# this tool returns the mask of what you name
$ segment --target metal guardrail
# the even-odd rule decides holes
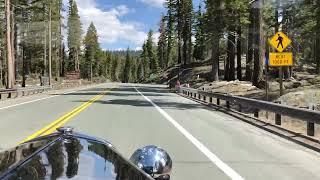
[[[20,96],[18,95],[25,96],[32,94],[36,94],[44,92],[49,90],[52,89],[50,86],[44,86],[42,87],[36,87],[24,88],[10,89],[6,89],[0,90],[0,100],[2,99],[4,95],[7,95],[7,98],[13,98],[13,94],[16,97]]]
[[[210,98],[209,102],[213,104],[213,97],[217,100],[216,104],[220,106],[220,100],[225,100],[227,108],[231,108],[230,104],[238,105],[240,113],[243,107],[248,107],[256,110],[255,111],[254,116],[258,118],[259,116],[259,111],[262,110],[275,113],[275,125],[281,125],[281,116],[283,115],[299,119],[307,122],[307,134],[310,136],[314,136],[315,129],[314,124],[320,124],[320,112],[312,110],[304,109],[299,108],[266,101],[252,99],[243,97],[235,96],[219,93],[207,92],[195,89],[190,88],[180,87],[180,92],[189,97],[201,100],[201,96],[205,101],[207,97]]]

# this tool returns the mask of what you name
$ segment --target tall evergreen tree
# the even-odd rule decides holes
[[[182,8],[181,11],[181,17],[177,17],[180,18],[182,18],[182,31],[181,33],[183,41],[183,57],[184,65],[189,64],[191,63],[192,53],[192,34],[193,16],[194,16],[193,11],[193,4],[192,0],[184,0],[180,2],[181,4],[182,5],[178,8]]]
[[[141,58],[143,69],[145,79],[149,74],[150,72],[150,61],[148,59],[148,54],[146,42],[144,42],[143,45],[142,49]]]
[[[77,5],[75,0],[69,0],[69,9],[68,26],[67,24],[68,30],[68,38],[69,58],[69,70],[73,70],[78,71],[80,68],[80,64],[79,59],[81,43],[81,36],[82,32],[81,25],[80,17],[78,11]]]
[[[100,46],[98,42],[98,36],[97,31],[93,23],[92,22],[88,28],[86,35],[84,39],[85,55],[85,65],[83,66],[84,74],[86,77],[90,77],[91,81],[96,71],[97,73],[98,71],[99,56],[101,51]]]
[[[167,40],[167,44],[166,61],[167,59],[166,66],[168,66],[173,60],[173,54],[174,44],[175,26],[175,0],[166,0],[167,15],[166,18],[167,22],[166,27]]]
[[[150,65],[150,69],[152,73],[157,72],[159,67],[155,52],[153,38],[153,32],[151,29],[148,34],[148,38],[146,42],[146,50],[148,59],[150,64],[148,65]]]
[[[316,67],[318,75],[320,75],[320,1],[318,0],[316,2],[315,15],[315,19],[316,25],[315,29],[316,39],[316,52],[315,50],[316,54],[316,65],[317,65]]]
[[[130,50],[128,47],[127,52],[126,58],[125,60],[125,64],[123,72],[123,77],[122,82],[124,83],[128,83],[130,81],[131,73],[131,63]]]
[[[143,63],[141,59],[140,58],[138,62],[137,77],[137,82],[141,82],[144,78],[144,68]]]
[[[165,17],[162,15],[160,23],[159,33],[160,33],[158,44],[157,51],[158,49],[158,60],[160,68],[164,68],[167,67],[167,61],[166,50],[167,46],[166,37],[166,30]]]
[[[211,56],[212,62],[212,71],[211,80],[216,81],[220,80],[219,79],[219,75],[220,47],[220,39],[221,39],[224,28],[223,20],[223,16],[222,15],[225,7],[224,6],[224,0],[216,0],[214,1],[210,0],[206,0],[207,13],[206,14],[206,30],[209,36],[212,43],[211,47],[212,49],[212,58]]]
[[[204,60],[205,58],[206,42],[206,38],[204,26],[204,16],[202,8],[202,3],[200,3],[195,18],[195,28],[194,26],[195,32],[195,43],[193,57],[198,60]]]
[[[253,73],[252,82],[254,86],[259,86],[259,82],[263,79],[263,66],[265,54],[265,42],[263,26],[263,14],[264,0],[259,0],[255,1],[253,6],[254,16],[254,26],[254,30],[255,34],[253,39],[254,49],[254,68]]]

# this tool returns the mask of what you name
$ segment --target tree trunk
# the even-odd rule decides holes
[[[230,40],[229,49],[230,47],[229,56],[230,67],[229,72],[229,79],[227,79],[231,81],[235,80],[235,53],[236,43],[235,43],[236,41],[235,36],[233,34],[229,34],[230,37],[229,42]],[[234,32],[234,29],[232,29],[232,32]]]
[[[91,60],[90,63],[90,80],[92,83],[93,77],[93,60]]]
[[[66,59],[65,54],[65,48],[63,44],[62,47],[62,52],[61,59],[62,57],[61,64],[61,69],[60,73],[61,71],[61,76],[64,77],[65,77],[65,68],[66,70],[65,63],[65,57]]]
[[[187,55],[188,57],[187,52],[188,54],[187,45],[186,38],[184,38],[183,45],[183,63],[185,67],[187,64]]]
[[[0,51],[0,85],[3,86],[3,67],[4,69],[3,64],[3,55],[2,57],[3,51]]]
[[[17,43],[15,42],[17,42],[15,38],[17,34],[16,33],[16,27],[14,15],[14,6],[12,6],[11,13],[11,46],[12,44],[11,48],[12,52],[13,74],[13,80],[12,80],[15,84],[16,74],[16,63],[15,61],[16,57],[15,48]]]
[[[214,35],[212,41],[212,74],[211,78],[212,76],[212,81],[219,81],[219,64],[220,48],[219,50],[220,46],[220,40],[219,35]]]
[[[320,75],[320,1],[318,0],[317,1],[317,6],[316,21],[317,25],[316,23],[316,52],[315,50],[316,54],[316,60],[317,70],[317,74]]]
[[[182,59],[181,46],[182,42],[181,44],[181,34],[178,33],[178,64],[181,64],[182,63]]]
[[[12,49],[11,31],[11,21],[10,12],[11,14],[10,8],[10,4],[11,6],[10,0],[6,0],[6,25],[7,23],[6,30],[6,34],[7,52],[7,89],[12,89],[14,86],[14,67]]]
[[[178,21],[177,25],[178,37],[178,64],[181,64],[182,62],[183,57],[182,54],[183,54],[182,51],[183,50],[182,47],[182,29],[183,25],[182,20],[181,3],[182,0],[178,0],[177,3],[177,15]]]
[[[51,84],[52,82],[51,83],[52,79],[52,27],[51,20],[52,16],[51,18],[52,14],[51,3],[49,5],[49,21],[48,25],[49,39],[49,65],[48,63],[49,67],[49,85],[53,85]]]
[[[241,26],[239,26],[237,30],[238,37],[237,40],[237,79],[240,81],[242,81],[242,63],[241,65],[242,61],[241,63],[242,59],[241,57],[242,53],[241,50],[242,46],[241,39],[242,29],[241,31]]]
[[[250,9],[249,19],[250,21],[248,32],[248,47],[246,61],[246,80],[248,81],[252,81],[253,57],[254,50],[253,47],[253,41],[254,29],[254,25],[255,21],[254,20],[254,11],[252,7]]]
[[[218,6],[212,8],[217,8],[215,13],[212,16],[215,26],[212,31],[213,35],[212,36],[212,60],[212,77],[211,75],[212,81],[219,81],[219,74],[220,48],[220,39],[222,32],[221,33],[222,26],[221,19],[224,6],[223,2],[221,0],[213,2],[215,3],[213,4]]]
[[[23,45],[22,48],[22,87],[25,87],[26,85],[26,74],[27,70],[25,54],[25,49]]]
[[[255,31],[253,32],[257,32],[254,37],[254,43],[255,47],[254,54],[254,68],[252,82],[254,86],[259,86],[259,82],[262,80],[263,76],[263,62],[265,54],[265,47],[263,25],[263,8],[264,0],[259,0],[253,3],[257,3],[254,7],[255,15],[255,17],[254,15],[256,21],[255,26]]]

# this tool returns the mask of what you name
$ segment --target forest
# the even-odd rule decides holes
[[[203,0],[195,8],[192,0],[165,0],[165,11],[159,20],[159,28],[155,30],[150,30],[143,44],[141,51],[132,51],[129,46],[127,51],[116,51],[102,50],[95,25],[91,23],[88,29],[83,30],[76,1],[70,0],[67,8],[63,6],[62,0],[0,0],[0,87],[12,88],[19,84],[24,88],[26,79],[32,75],[49,77],[49,82],[64,78],[68,72],[80,72],[81,78],[90,80],[96,77],[102,77],[112,81],[129,82],[144,82],[152,76],[156,76],[171,67],[178,66],[180,70],[191,66],[196,62],[210,62],[212,69],[209,77],[209,81],[251,81],[253,85],[259,87],[265,79],[264,74],[271,70],[266,63],[269,52],[275,52],[268,42],[273,35],[281,31],[291,38],[292,44],[285,50],[293,53],[294,66],[278,68],[275,74],[271,74],[274,78],[278,77],[291,78],[298,67],[308,66],[313,74],[320,74],[320,1],[316,0]],[[156,43],[154,39],[154,33],[158,31],[160,35]],[[62,16],[66,13],[67,17]]]

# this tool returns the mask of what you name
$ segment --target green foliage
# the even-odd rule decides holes
[[[97,31],[93,23],[92,22],[88,28],[86,35],[84,39],[85,55],[85,62],[84,60],[85,65],[81,70],[82,73],[85,78],[92,78],[92,76],[100,76],[99,71],[101,64],[101,63],[103,60],[103,54],[101,50],[100,46],[98,42],[98,36]]]
[[[159,67],[159,66],[156,55],[154,46],[153,37],[153,32],[151,29],[148,34],[148,38],[146,42],[146,50],[147,56],[150,66],[150,71],[153,72],[157,72]]]
[[[200,60],[204,60],[205,58],[206,43],[206,39],[204,23],[204,16],[201,4],[200,2],[199,7],[199,8],[196,14],[195,19],[195,23],[194,27],[195,33],[195,38],[194,55],[193,53],[194,58]]]
[[[129,82],[132,76],[131,73],[131,65],[132,61],[131,63],[132,60],[129,53],[129,47],[127,50],[126,60],[125,58],[125,64],[123,72],[123,77],[122,82],[127,83]]]
[[[167,67],[168,62],[166,53],[167,49],[167,45],[166,36],[167,36],[166,31],[167,33],[166,28],[165,17],[162,15],[160,23],[159,33],[160,33],[158,44],[157,51],[158,49],[157,57],[158,55],[158,63],[161,69]]]
[[[80,53],[81,41],[82,41],[81,38],[82,33],[80,17],[78,11],[77,5],[75,0],[69,0],[69,10],[68,23],[67,28],[68,26],[68,38],[69,58],[69,70],[78,70],[77,64]]]

